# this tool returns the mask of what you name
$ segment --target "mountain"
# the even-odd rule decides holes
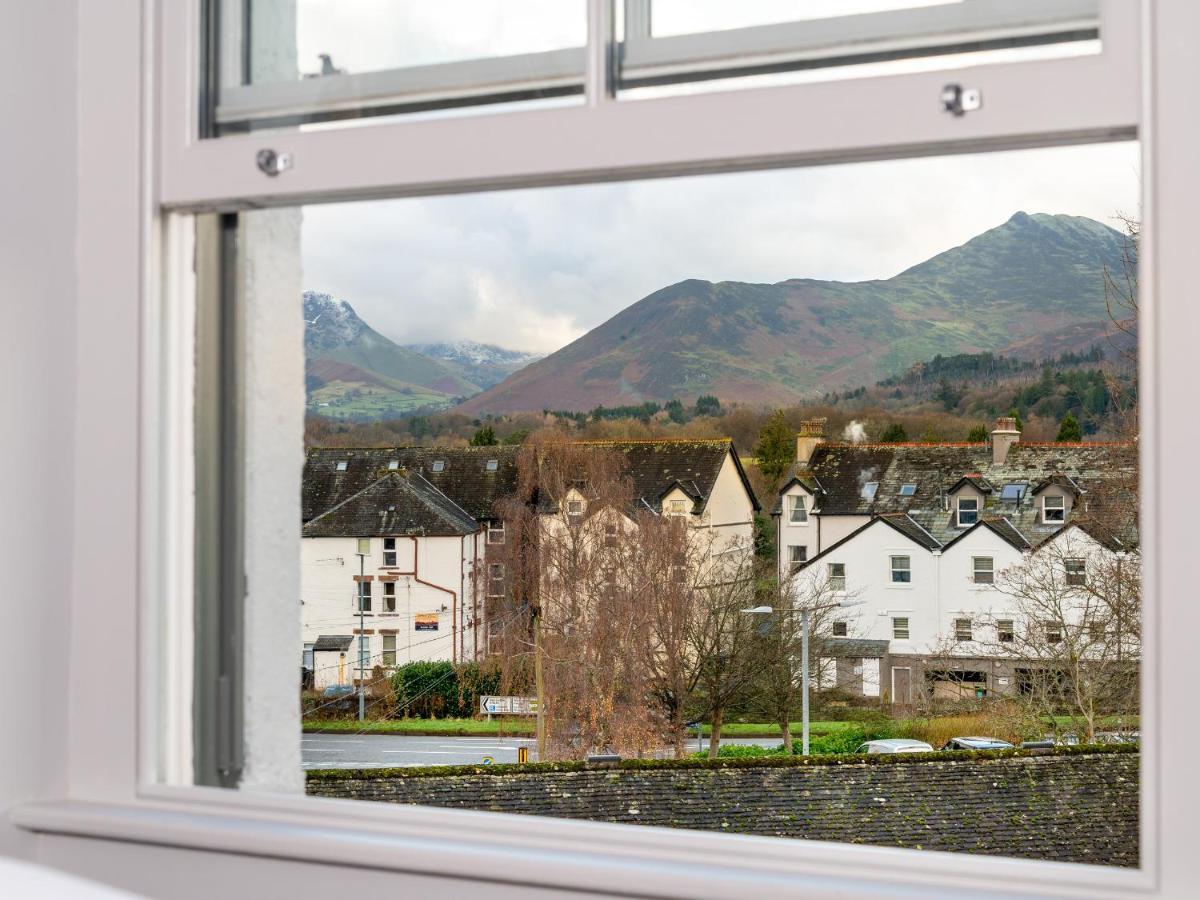
[[[459,341],[447,343],[411,344],[406,347],[425,356],[442,362],[468,380],[485,389],[494,386],[519,369],[542,357],[541,355],[505,349],[495,345],[468,341]]]
[[[1088,218],[1018,212],[1003,224],[888,279],[849,283],[798,278],[774,284],[690,280],[666,287],[642,299],[562,349],[523,368],[459,407],[464,414],[499,413],[549,408],[578,410],[712,394],[722,399],[761,404],[793,402],[847,386],[874,382],[938,355],[989,351],[1036,359],[1089,347],[1109,331],[1102,270],[1121,271],[1123,235]]]
[[[302,296],[305,321],[306,378],[309,412],[341,418],[381,418],[398,415],[422,408],[444,408],[454,404],[456,398],[476,394],[481,387],[450,365],[399,345],[370,328],[356,313],[349,303],[326,294],[309,291]]]

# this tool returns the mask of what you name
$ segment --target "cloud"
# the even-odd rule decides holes
[[[1080,214],[1113,224],[1118,213],[1138,213],[1138,146],[1124,143],[571,187],[317,206],[305,209],[303,239],[304,286],[349,300],[368,323],[399,342],[470,339],[549,353],[658,288],[689,278],[767,282],[803,277],[853,281],[889,277],[1006,220],[1016,211]]]

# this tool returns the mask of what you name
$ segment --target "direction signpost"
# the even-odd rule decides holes
[[[506,696],[481,696],[480,701],[480,712],[490,718],[494,715],[512,715],[533,716],[537,714],[537,699],[530,697]]]

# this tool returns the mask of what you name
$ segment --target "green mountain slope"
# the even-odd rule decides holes
[[[772,284],[688,280],[652,293],[557,352],[530,365],[460,407],[466,413],[553,409],[579,409],[714,394],[723,399],[754,403],[791,403],[831,390],[876,381],[936,355],[990,351],[1039,358],[1090,346],[1107,331],[1102,272],[1105,266],[1119,271],[1123,238],[1118,231],[1083,217],[1017,213],[1007,222],[890,279],[853,283],[798,279]]]

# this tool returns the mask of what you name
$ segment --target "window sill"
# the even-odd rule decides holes
[[[1015,894],[1033,890],[1044,896],[1124,897],[1152,886],[1149,873],[1070,864],[667,829],[281,795],[256,795],[211,788],[150,788],[145,799],[124,804],[68,800],[25,804],[9,811],[14,825],[34,833],[92,838],[465,879],[597,892],[668,897],[740,897],[769,892],[778,897],[838,894],[844,900],[911,895],[914,888],[959,894],[1003,883]]]

